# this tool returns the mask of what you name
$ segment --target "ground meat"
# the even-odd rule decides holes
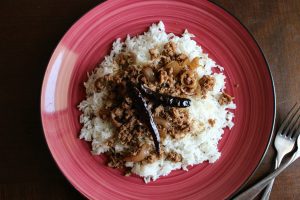
[[[189,117],[188,112],[186,109],[182,108],[171,108],[168,110],[164,112],[166,112],[166,116],[165,119],[167,119],[170,124],[171,124],[167,134],[168,134],[173,138],[177,139],[182,138],[187,134],[189,133],[191,129],[191,125]]]
[[[111,114],[111,118],[113,125],[117,126],[115,127],[120,127],[123,123],[123,114],[124,110],[118,107],[116,108],[113,110],[112,110]]]
[[[176,47],[175,43],[171,42],[169,42],[164,45],[164,49],[162,53],[163,55],[168,56],[172,58],[176,55],[175,54]]]
[[[177,139],[182,138],[191,131],[191,125],[189,116],[188,111],[184,108],[178,108],[172,107],[174,108],[160,106],[156,107],[153,113],[154,117],[155,120],[159,119],[160,121],[158,124],[159,131],[163,139],[167,136],[165,135],[169,135],[173,138]]]
[[[122,144],[126,144],[130,143],[133,138],[133,136],[130,131],[129,129],[128,131],[129,126],[128,128],[128,124],[125,124],[121,125],[119,129],[119,134],[118,132],[117,137],[121,143]]]
[[[105,108],[102,108],[100,109],[98,114],[101,119],[103,120],[107,120],[111,119],[111,115],[110,117],[111,113],[111,109],[107,108],[103,107]]]
[[[122,52],[124,53],[120,53],[116,59],[117,64],[122,67],[129,67],[127,66],[132,65],[136,63],[136,55],[134,53],[130,52],[126,53],[128,52]]]
[[[174,162],[181,162],[182,161],[182,157],[181,154],[178,153],[174,151],[170,151],[172,152],[167,153],[166,159],[171,161]]]
[[[122,144],[130,147],[128,151],[133,153],[138,150],[133,147],[138,147],[142,143],[141,142],[139,138],[144,137],[148,137],[151,135],[147,127],[136,118],[137,114],[135,113],[136,111],[133,107],[133,103],[132,99],[128,97],[124,97],[122,103],[120,104],[111,111],[111,118],[112,122],[115,126],[117,128],[116,131],[114,138],[119,142]]]
[[[179,53],[176,57],[176,60],[181,63],[182,62],[183,62],[187,59],[188,59],[187,55],[186,55],[182,53],[180,55]]]
[[[233,97],[232,97],[228,94],[224,92],[223,92],[219,98],[218,101],[220,105],[223,105],[228,104],[232,101]]]
[[[185,110],[177,108],[171,108],[170,110],[172,114],[172,117],[175,119],[182,119],[186,117],[187,113]]]
[[[117,126],[116,136],[119,141],[123,144],[129,144],[136,141],[137,140],[133,141],[133,140],[135,136],[133,133],[135,133],[141,135],[141,134],[134,130],[139,127],[138,126],[142,125],[138,120],[136,117],[134,108],[133,107],[131,98],[128,97],[124,97],[122,103],[120,104],[111,111],[111,120],[113,124],[116,128]]]
[[[211,76],[204,75],[199,81],[200,89],[201,89],[201,93],[204,97],[206,95],[207,91],[212,91],[215,84],[215,78]]]
[[[110,75],[105,75],[105,76],[97,78],[94,83],[94,86],[97,92],[99,92],[105,88],[113,79],[114,78]]]
[[[156,48],[152,48],[154,49],[149,49],[149,53],[151,58],[151,60],[158,58],[159,54],[160,54],[158,49]]]
[[[159,73],[159,84],[164,88],[168,87],[167,88],[168,90],[172,90],[170,89],[174,88],[174,84],[175,82],[174,78],[172,74],[172,69],[168,69],[164,70],[160,70]],[[164,91],[163,93],[165,93]]]
[[[154,117],[161,117],[165,118],[166,114],[164,110],[164,108],[161,104],[160,106],[156,107],[153,113]]]
[[[128,79],[132,81],[133,83],[137,83],[138,81],[138,76],[140,75],[140,71],[137,69],[141,66],[133,65],[131,65],[127,67],[123,72],[123,74],[121,74],[122,81],[124,80],[128,80]]]
[[[114,138],[112,138],[108,140],[104,143],[108,146],[111,147],[113,147],[115,142]]]
[[[164,56],[160,56],[160,59],[157,66],[159,68],[161,68],[165,66],[170,62],[171,62],[171,61],[170,57]]]
[[[196,73],[188,69],[189,61],[188,57],[184,54],[175,54],[176,45],[172,42],[165,44],[161,55],[158,49],[150,49],[149,53],[153,62],[146,65],[140,65],[136,63],[136,57],[133,53],[129,53],[124,51],[115,57],[115,61],[121,68],[117,73],[103,77],[95,82],[95,89],[102,90],[104,86],[110,92],[106,100],[110,103],[99,110],[99,117],[104,120],[111,121],[115,128],[115,132],[112,138],[107,141],[107,145],[112,147],[117,143],[126,146],[126,150],[119,154],[111,152],[107,154],[109,157],[109,166],[119,168],[125,167],[125,161],[130,159],[143,164],[154,162],[162,156],[166,156],[168,160],[175,162],[180,162],[183,157],[175,152],[165,153],[162,147],[160,150],[160,155],[158,155],[153,144],[153,139],[147,126],[139,121],[138,114],[138,110],[134,109],[133,100],[129,95],[127,88],[129,83],[136,84],[143,84],[153,91],[177,97],[187,97],[195,94],[195,90],[198,78]],[[191,122],[186,108],[173,108],[156,104],[150,99],[145,98],[159,131],[160,137],[162,142],[167,136],[177,139],[185,137],[191,130]],[[149,151],[144,159],[139,156],[143,149],[144,144],[149,143]]]
[[[152,83],[148,83],[147,86],[150,90],[155,91],[157,90],[158,86],[157,85]]]
[[[182,95],[181,91],[176,88],[176,85],[175,87],[173,83],[171,86],[171,83],[169,87],[163,87],[159,89],[159,92],[165,94],[167,94],[173,96],[181,97],[185,97],[186,96]]]
[[[104,84],[103,78],[99,78],[95,80],[94,86],[97,92],[98,91],[99,92],[104,89],[105,85]]]
[[[134,113],[135,112],[131,109],[126,109],[124,112],[124,118],[126,121],[133,117]]]
[[[214,119],[208,119],[208,123],[213,127],[215,123],[216,120]]]
[[[145,135],[149,135],[150,134],[147,128],[144,126],[140,124],[141,125],[137,125],[132,132],[133,135],[134,133],[135,137],[141,137]]]
[[[106,164],[110,167],[115,168],[124,168],[125,162],[123,159],[123,156],[120,154],[111,152],[109,153],[108,154],[108,159],[109,157],[108,164]]]

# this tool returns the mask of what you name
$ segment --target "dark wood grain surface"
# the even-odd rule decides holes
[[[102,1],[96,0],[0,0],[0,89],[1,93],[0,108],[0,199],[83,199],[82,195],[74,189],[61,173],[52,158],[45,142],[41,126],[39,108],[41,84],[48,61],[56,45],[70,26],[86,12]],[[214,3],[223,7],[234,15],[249,29],[263,50],[268,61],[275,81],[277,97],[277,122],[280,122],[293,104],[300,99],[300,0],[213,0]],[[271,198],[275,200],[288,199],[300,199],[300,161],[297,161],[276,179]],[[273,167],[274,151],[271,146],[262,164],[250,181],[249,186],[264,175]]]

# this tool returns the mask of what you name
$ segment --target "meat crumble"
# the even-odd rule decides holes
[[[173,151],[172,151],[168,153],[166,159],[167,160],[169,160],[173,162],[181,162],[182,160],[182,156],[180,154]]]
[[[214,119],[208,119],[208,123],[213,127],[215,124],[216,120]]]
[[[218,100],[219,104],[222,105],[228,104],[232,101],[233,97],[228,94],[224,92],[220,95],[220,96]]]
[[[200,89],[201,89],[201,93],[204,97],[208,91],[212,91],[215,84],[215,78],[211,76],[204,75],[199,81]]]

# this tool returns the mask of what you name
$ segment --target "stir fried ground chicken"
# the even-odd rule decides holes
[[[138,119],[139,111],[133,107],[135,106],[126,83],[141,84],[153,91],[163,94],[171,95],[175,97],[180,97],[187,98],[191,96],[197,96],[204,98],[208,91],[212,90],[216,80],[210,76],[204,76],[199,79],[198,75],[195,70],[198,66],[199,58],[197,57],[190,61],[185,54],[177,54],[175,51],[176,47],[174,43],[169,42],[164,45],[164,49],[161,52],[157,49],[150,49],[149,54],[152,61],[150,64],[140,65],[136,63],[136,56],[130,52],[122,52],[115,58],[115,62],[119,65],[120,69],[116,74],[102,77],[95,80],[94,85],[97,91],[107,88],[109,92],[106,105],[99,110],[99,117],[104,120],[110,121],[116,128],[114,135],[108,142],[109,147],[117,143],[125,146],[124,151],[120,152],[110,151],[106,153],[109,158],[108,166],[116,168],[125,168],[125,162],[133,162],[152,163],[158,158],[162,157],[173,162],[180,162],[183,157],[175,152],[167,152],[161,147],[159,155],[155,150],[153,143],[153,139],[147,126]],[[175,139],[179,139],[183,137],[191,131],[191,121],[189,117],[187,109],[183,108],[173,107],[158,105],[146,97],[148,108],[152,112],[152,116],[157,126],[161,140],[163,140],[168,135]],[[228,94],[224,93],[219,98],[219,104],[227,104],[233,99]],[[211,119],[209,122],[213,127],[215,121]]]

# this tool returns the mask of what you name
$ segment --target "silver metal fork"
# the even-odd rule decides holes
[[[285,155],[292,151],[296,143],[296,141],[300,133],[300,112],[299,114],[300,107],[297,102],[290,111],[280,127],[275,138],[275,147],[277,151],[277,155],[275,163],[275,168],[278,168],[282,160]],[[259,192],[263,190],[268,183],[270,183],[268,187],[268,193],[264,198],[268,199],[271,191],[275,175],[269,176],[236,197],[235,196],[234,200],[252,200]],[[292,161],[300,156],[300,139],[298,139],[298,148],[297,152],[290,161],[288,165],[287,163],[278,171],[283,171]],[[281,172],[277,172],[277,176],[278,174]]]
[[[298,135],[294,133],[297,128],[297,126],[300,116],[299,112],[300,108],[299,104],[297,102],[290,111],[280,127],[275,138],[275,142],[274,142],[277,153],[276,159],[275,162],[275,169],[277,169],[281,163],[281,162],[285,155],[292,151],[296,141],[296,139]],[[264,191],[262,198],[262,200],[268,200],[270,196],[271,192],[274,182],[275,179],[273,179]]]
[[[298,148],[296,152],[294,153],[292,157],[289,158],[286,162],[282,164],[274,171],[258,182],[250,188],[244,192],[238,195],[237,197],[233,198],[233,200],[247,200],[252,199],[259,194],[262,190],[264,188],[270,183],[270,181],[276,177],[282,172],[290,165],[296,160],[300,157],[300,148],[299,150],[300,144],[300,138],[298,135],[297,144]],[[300,126],[297,131],[300,132]]]

